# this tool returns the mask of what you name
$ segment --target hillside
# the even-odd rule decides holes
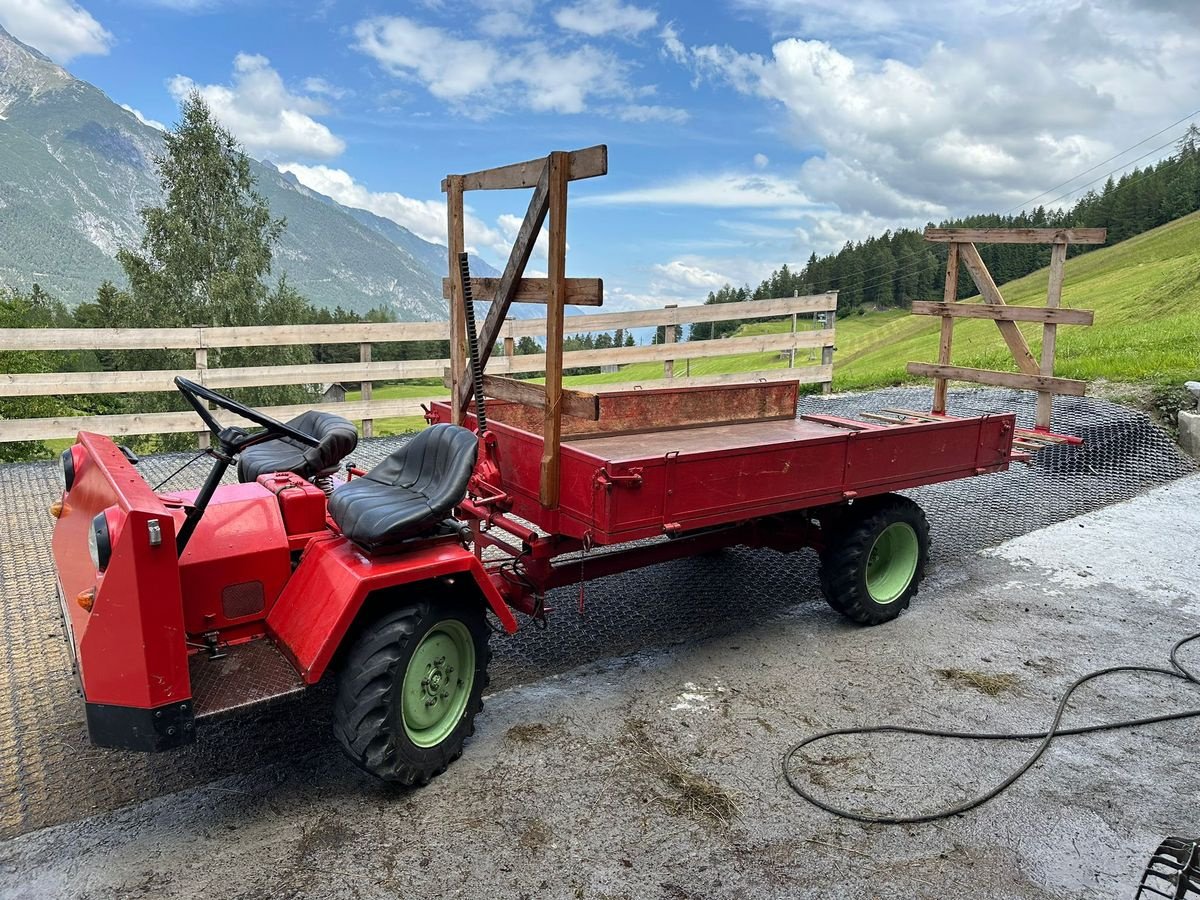
[[[162,147],[161,135],[98,90],[0,29],[0,284],[28,290],[34,281],[70,306],[92,298],[104,278],[120,283],[123,275],[113,256],[120,247],[136,245],[142,233],[139,209],[162,201],[153,159]],[[319,306],[341,306],[361,313],[382,304],[402,320],[444,319],[441,278],[445,270],[445,247],[425,241],[394,222],[342,206],[265,163],[252,162],[252,172],[273,213],[287,218],[288,228],[276,254],[273,275],[286,273],[291,284]],[[499,274],[477,259],[472,268],[480,275]]]
[[[1073,379],[1173,383],[1195,378],[1200,370],[1200,213],[1195,213],[1117,244],[1068,260],[1062,305],[1096,310],[1094,326],[1060,326],[1057,332],[1056,374]],[[909,361],[937,361],[939,319],[931,317],[906,317],[899,321],[888,321],[848,346],[841,339],[835,362],[835,386],[838,390],[863,388],[911,379],[904,368]],[[993,322],[961,319],[955,326],[953,362],[958,366],[1016,370]],[[1044,269],[1001,286],[1005,300],[1014,305],[1044,305],[1048,273]],[[1023,323],[1022,330],[1036,357],[1041,350],[1041,326]]]

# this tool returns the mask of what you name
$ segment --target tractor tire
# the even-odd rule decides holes
[[[474,719],[482,707],[482,693],[488,682],[490,632],[482,605],[459,601],[439,602],[425,600],[386,612],[362,628],[339,673],[333,720],[335,736],[348,756],[359,768],[385,781],[408,786],[426,784],[461,756],[464,742],[474,731]]]
[[[929,550],[929,526],[924,514],[916,503],[901,495],[890,494],[860,501],[821,521],[827,532],[824,550],[821,554],[820,579],[823,593],[830,606],[847,618],[864,625],[878,625],[896,618],[908,607],[924,576]]]

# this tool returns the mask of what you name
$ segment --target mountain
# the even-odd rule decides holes
[[[123,273],[114,258],[119,247],[138,245],[142,231],[139,209],[162,202],[153,160],[162,150],[162,135],[95,87],[76,78],[35,49],[17,40],[0,27],[0,283],[28,289],[33,282],[70,305],[92,298],[102,279],[123,283]],[[384,304],[401,320],[445,319],[441,280],[446,270],[446,247],[423,240],[396,223],[362,210],[349,209],[306,187],[268,163],[252,162],[253,174],[274,215],[286,217],[288,226],[276,253],[272,275],[286,274],[294,287],[318,305],[364,312]],[[482,276],[499,274],[481,260],[472,260],[473,271]]]

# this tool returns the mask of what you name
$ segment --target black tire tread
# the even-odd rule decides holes
[[[333,734],[349,758],[363,770],[383,780],[404,785],[425,785],[461,756],[464,740],[474,733],[474,719],[482,708],[481,694],[490,680],[487,673],[492,655],[487,643],[490,634],[482,608],[459,602],[420,601],[388,610],[365,626],[346,657],[339,675],[333,713]],[[463,621],[476,640],[476,681],[458,729],[438,747],[418,748],[393,734],[391,702],[402,674],[399,670],[409,644],[432,615],[442,618],[449,613]]]
[[[896,618],[907,608],[918,591],[928,561],[929,527],[924,513],[914,501],[898,494],[887,494],[860,501],[849,507],[843,508],[822,522],[827,532],[825,549],[821,552],[820,579],[822,591],[829,605],[848,619],[863,625],[878,625]],[[917,567],[910,585],[902,595],[890,604],[882,605],[874,602],[866,591],[864,571],[867,557],[876,537],[888,525],[898,521],[907,521],[917,533],[919,549]]]

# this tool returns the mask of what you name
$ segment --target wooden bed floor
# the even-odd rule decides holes
[[[768,444],[830,437],[846,433],[848,429],[796,419],[699,426],[695,427],[590,437],[585,435],[563,437],[563,444],[598,457],[617,460],[659,457],[672,452],[684,454],[752,448]]]

